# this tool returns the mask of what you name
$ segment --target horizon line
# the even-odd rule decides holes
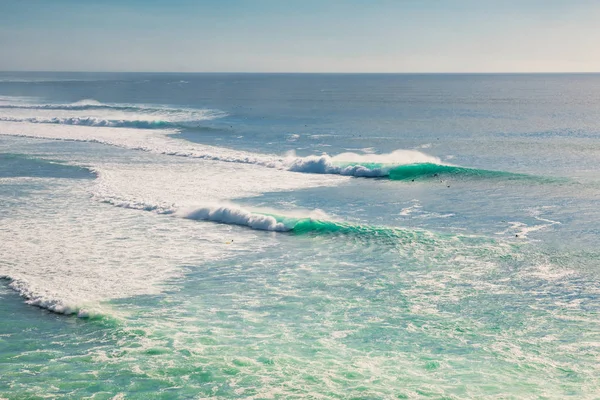
[[[343,75],[552,75],[567,74],[571,75],[576,74],[583,75],[600,74],[600,71],[530,71],[526,72],[510,71],[474,71],[452,72],[434,72],[430,71],[424,72],[379,72],[375,71],[371,72],[358,71],[352,72],[320,71],[301,72],[295,71],[120,71],[116,70],[108,71],[79,70],[0,70],[0,73],[71,73],[80,74],[89,73],[104,74],[115,74],[119,73],[128,74],[217,74],[277,74],[283,75],[285,74],[306,75],[330,74]]]

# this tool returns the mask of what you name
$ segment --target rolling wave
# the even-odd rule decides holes
[[[463,167],[443,163],[439,158],[416,150],[397,150],[387,154],[367,154],[345,153],[334,155],[323,154],[318,156],[299,157],[292,153],[282,156],[252,153],[211,146],[195,144],[184,140],[168,137],[182,128],[198,127],[197,122],[202,120],[218,118],[226,114],[213,110],[181,110],[160,108],[162,115],[146,114],[133,114],[131,119],[112,119],[108,118],[68,116],[64,117],[36,117],[16,118],[12,116],[0,117],[0,122],[10,130],[18,132],[14,136],[36,137],[60,140],[69,140],[102,143],[132,149],[174,156],[188,157],[209,160],[257,165],[295,172],[337,175],[370,178],[387,178],[391,180],[410,180],[435,178],[442,175],[470,179],[537,179],[530,175]],[[37,107],[44,108],[61,107],[69,109],[86,108],[105,108],[128,109],[132,107],[139,111],[150,112],[155,109],[137,105],[111,105],[90,101],[64,105],[0,105],[0,107]],[[31,129],[39,124],[82,126],[80,131],[74,128],[50,130],[47,126],[42,129]],[[131,128],[139,130],[132,136],[122,128]],[[153,130],[157,134],[141,135],[142,130]],[[172,111],[174,115],[166,115]]]
[[[95,315],[96,313],[85,308],[58,298],[46,291],[36,287],[36,285],[30,282],[25,278],[2,275],[0,279],[8,281],[8,286],[25,299],[25,303],[37,307],[46,309],[55,313],[67,315],[76,315],[81,318],[88,318]]]
[[[106,109],[110,109],[128,111],[158,111],[163,110],[166,108],[161,108],[149,106],[145,106],[136,104],[110,104],[102,103],[92,99],[88,99],[72,103],[56,104],[46,104],[14,103],[0,104],[0,109],[28,109],[51,110],[85,110]]]
[[[226,112],[211,109],[177,108],[167,106],[155,105],[111,103],[113,104],[101,103],[95,100],[83,100],[75,103],[55,104],[36,104],[24,101],[13,101],[7,102],[0,101],[0,109],[31,110],[54,110],[63,112],[74,111],[72,112],[99,110],[118,112],[122,115],[133,115],[154,116],[159,117],[154,119],[140,118],[139,122],[135,118],[125,119],[98,118],[85,116],[81,117],[72,117],[42,118],[36,117],[19,119],[8,116],[2,120],[17,122],[48,123],[75,125],[104,126],[120,126],[144,128],[155,128],[172,123],[183,122],[193,122],[197,120],[203,120],[219,118],[226,116]]]
[[[244,226],[256,230],[279,232],[287,232],[300,235],[309,234],[334,234],[367,237],[381,239],[424,238],[427,233],[416,230],[412,230],[390,227],[365,225],[336,221],[331,219],[315,218],[311,216],[288,216],[244,209],[234,204],[203,207],[187,212],[180,212],[173,214],[187,219],[207,221],[232,225]]]
[[[444,164],[426,163],[414,164],[395,166],[389,170],[388,175],[391,180],[413,180],[421,178],[429,178],[455,176],[459,176],[469,178],[484,178],[529,179],[534,177],[530,175],[501,171],[490,170],[471,168]]]
[[[42,124],[76,125],[98,127],[119,127],[143,129],[161,129],[179,127],[184,124],[161,120],[136,120],[114,119],[108,119],[92,117],[69,117],[61,118],[57,117],[51,118],[42,118],[38,117],[22,118],[0,117],[0,121],[13,122],[26,122],[40,124]]]

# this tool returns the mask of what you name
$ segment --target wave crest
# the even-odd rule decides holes
[[[214,207],[204,207],[188,212],[184,212],[182,216],[187,219],[211,221],[221,223],[245,226],[258,230],[274,231],[283,232],[291,229],[281,222],[278,222],[276,218],[272,216],[253,212],[234,206],[216,206]]]
[[[81,318],[88,318],[93,315],[90,311],[73,304],[69,304],[62,300],[55,298],[50,294],[44,291],[37,289],[27,279],[8,276],[0,276],[0,278],[9,282],[8,286],[25,299],[25,303],[27,304],[46,309],[55,313],[67,315],[71,315],[75,314]]]

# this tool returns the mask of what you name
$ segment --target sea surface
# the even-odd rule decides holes
[[[0,398],[137,399],[468,399],[598,399],[600,388],[600,75],[506,75],[198,74],[0,73],[0,277]]]

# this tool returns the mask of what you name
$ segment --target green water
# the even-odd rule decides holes
[[[304,398],[324,396],[332,398],[401,398],[412,397],[457,398],[487,396],[584,396],[598,391],[598,366],[593,346],[599,338],[598,320],[576,306],[572,293],[558,291],[557,285],[572,285],[572,291],[583,290],[590,282],[563,278],[560,284],[537,276],[531,268],[547,256],[529,253],[519,245],[504,245],[488,240],[432,236],[423,241],[417,236],[387,243],[343,241],[343,237],[282,236],[277,236],[277,245],[294,250],[277,255],[241,253],[237,260],[202,266],[188,266],[186,275],[165,285],[165,294],[124,299],[107,304],[111,316],[90,319],[67,318],[23,305],[13,293],[3,289],[1,317],[4,322],[1,333],[2,394],[15,398],[67,395],[73,398],[111,398],[118,392],[128,393],[127,398],[179,398],[213,396],[220,398]],[[45,325],[34,324],[40,317],[47,321]]]

